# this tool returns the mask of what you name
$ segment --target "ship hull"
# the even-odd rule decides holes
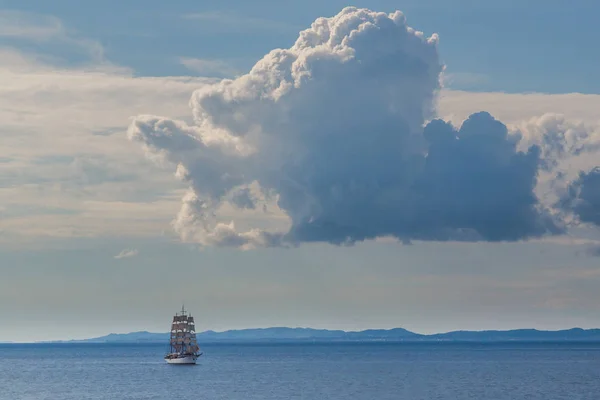
[[[191,365],[196,364],[197,359],[198,357],[194,355],[189,355],[189,356],[174,358],[168,358],[164,360],[169,364],[184,365]]]

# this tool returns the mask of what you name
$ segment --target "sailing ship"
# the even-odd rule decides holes
[[[196,361],[202,354],[197,343],[194,319],[192,315],[186,312],[183,306],[181,312],[175,314],[172,321],[170,339],[170,347],[169,352],[164,358],[167,363],[172,364],[196,364]]]

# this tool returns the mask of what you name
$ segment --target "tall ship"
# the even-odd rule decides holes
[[[192,315],[186,312],[183,306],[181,312],[175,314],[172,321],[170,337],[170,346],[169,353],[165,355],[164,360],[170,364],[196,364],[197,360],[202,354],[197,343],[195,325],[194,319]]]

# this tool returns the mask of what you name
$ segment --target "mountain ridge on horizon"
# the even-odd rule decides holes
[[[591,329],[573,328],[553,331],[530,328],[509,330],[487,330],[475,331],[461,330],[432,334],[421,334],[412,332],[403,328],[381,329],[370,329],[358,331],[350,331],[306,328],[270,327],[268,328],[254,328],[234,330],[228,330],[220,332],[209,330],[197,333],[198,341],[206,343],[215,342],[250,342],[293,341],[348,342],[390,341],[410,341],[414,342],[437,341],[468,341],[479,342],[502,341],[600,341],[600,329]],[[157,333],[145,331],[124,333],[113,333],[95,338],[53,341],[51,343],[111,343],[168,342],[169,332]]]

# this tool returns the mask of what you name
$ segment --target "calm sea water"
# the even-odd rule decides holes
[[[198,366],[173,366],[163,363],[164,346],[150,345],[66,344],[37,344],[33,345],[0,345],[0,398],[10,400],[24,399],[73,400],[96,399],[223,399],[238,400],[263,399],[400,400],[533,399],[600,400],[600,344],[287,344],[203,345],[204,354]]]

